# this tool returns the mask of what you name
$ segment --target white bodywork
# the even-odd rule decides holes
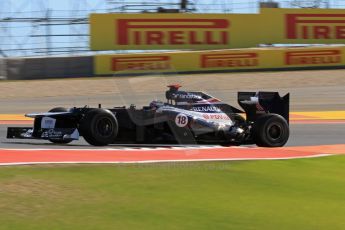
[[[218,108],[214,106],[210,105],[203,108],[202,109],[198,108],[197,109],[193,108],[190,110],[188,110],[174,107],[172,106],[166,105],[157,109],[157,113],[175,113],[175,124],[180,127],[183,127],[187,125],[187,123],[183,122],[183,117],[188,117],[189,123],[191,128],[199,133],[202,132],[208,132],[216,130],[221,130],[228,131],[234,124],[234,123],[227,114],[222,111]]]

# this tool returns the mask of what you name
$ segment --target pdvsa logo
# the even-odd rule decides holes
[[[289,39],[345,39],[345,14],[286,14],[286,38]]]
[[[111,65],[112,71],[134,70],[167,70],[171,68],[170,59],[170,57],[165,55],[161,55],[163,56],[143,56],[121,57],[113,57],[111,61]]]
[[[204,68],[212,68],[231,67],[251,67],[258,66],[259,62],[257,53],[227,53],[225,54],[207,54],[201,55],[201,67]]]
[[[117,19],[117,39],[115,42],[119,45],[198,45],[229,45],[229,32],[230,22],[225,19]]]
[[[288,65],[311,65],[330,64],[338,64],[342,63],[341,56],[341,51],[339,50],[315,50],[313,51],[294,51],[286,52],[285,55],[285,64]]]

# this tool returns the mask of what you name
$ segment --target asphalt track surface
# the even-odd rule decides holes
[[[345,143],[345,122],[341,122],[337,123],[311,124],[290,124],[290,138],[286,146],[311,146],[320,145],[343,144]],[[55,144],[48,142],[50,141],[38,140],[10,139],[6,139],[6,131],[8,126],[19,126],[30,127],[30,125],[0,125],[0,140],[1,148],[12,149],[40,149],[44,148],[55,149],[59,149],[63,148],[68,149],[87,149],[108,148],[120,149],[126,147],[155,147],[153,146],[147,146],[143,145],[139,146],[131,145],[112,145],[105,147],[96,147],[88,145],[82,138],[78,141],[75,141],[67,145]]]
[[[189,90],[204,91],[218,98],[237,107],[237,91],[277,91],[283,94],[290,92],[290,111],[322,111],[345,110],[345,70],[319,70],[317,71],[296,71],[241,73],[225,73],[178,75],[164,75],[129,77],[118,76],[113,77],[66,79],[19,81],[0,81],[0,114],[8,113],[13,114],[46,111],[58,106],[69,107],[75,106],[80,107],[85,105],[96,106],[100,103],[105,107],[109,107],[135,104],[139,106],[146,105],[156,98],[165,101],[164,94],[167,84],[182,84],[182,90]]]
[[[179,83],[183,85],[183,90],[203,90],[220,99],[237,107],[237,91],[279,91],[282,95],[290,91],[290,105],[291,111],[330,111],[345,110],[345,70],[336,70],[334,71],[295,71],[287,72],[214,74],[175,76],[118,77],[114,78],[35,81],[0,82],[0,114],[20,114],[34,112],[43,112],[58,106],[68,107],[89,105],[95,107],[100,103],[105,107],[135,104],[139,106],[146,105],[153,99],[164,100],[164,92],[167,84]],[[78,162],[79,157],[90,156],[90,158],[84,158],[84,162],[97,161],[118,162],[121,157],[121,161],[135,161],[156,160],[157,154],[163,154],[160,159],[166,160],[170,156],[169,151],[159,150],[170,146],[130,146],[112,145],[105,147],[99,147],[89,146],[82,138],[67,145],[54,144],[41,140],[14,140],[6,139],[6,130],[8,126],[19,126],[30,127],[30,125],[12,125],[0,122],[0,162],[16,162],[17,159],[6,159],[17,155],[24,156],[33,152],[38,155],[28,159],[23,159],[31,162],[43,159],[47,162],[57,159]],[[273,156],[281,154],[281,159],[287,156],[311,156],[336,153],[345,154],[345,120],[342,116],[340,121],[334,121],[292,122],[290,126],[291,134],[286,148],[275,149],[257,148],[253,146],[244,146],[248,149],[226,148],[204,149],[203,153],[198,155],[204,160],[211,159],[209,154],[217,155],[224,151],[224,158],[219,156],[218,160],[234,157],[239,159],[246,154],[254,159],[265,157],[269,159]],[[179,153],[175,151],[170,154],[179,154],[178,159],[194,160],[189,153]],[[13,149],[22,149],[21,155]],[[39,152],[38,149],[49,149],[45,152]],[[120,157],[120,158],[107,158],[111,155]],[[147,159],[143,152],[148,149],[152,150],[146,151]],[[58,158],[49,158],[50,154]],[[80,150],[78,153],[71,150]],[[140,150],[134,154],[135,149]],[[25,149],[31,151],[25,153]],[[178,155],[170,155],[175,158]],[[93,150],[94,155],[90,155]]]
[[[120,106],[134,104],[140,107],[148,104],[155,99],[165,101],[165,93],[166,87],[162,86],[159,90],[155,90],[142,92],[135,92],[124,90],[121,93],[117,92],[103,92],[87,95],[68,95],[33,97],[29,96],[20,98],[12,98],[0,99],[0,113],[21,113],[42,112],[50,110],[51,108],[60,106],[70,108],[75,106],[80,107],[87,105],[96,107],[101,103],[103,107],[110,108],[116,106]],[[237,89],[209,89],[206,92],[220,99],[225,102],[238,107],[237,100],[237,91],[279,91],[282,96],[286,93],[290,93],[290,111],[297,111],[345,110],[345,86],[324,86],[322,87],[288,88],[277,89],[275,88],[261,88],[255,89],[240,87]],[[183,87],[184,91],[189,89],[187,87]],[[194,87],[193,90],[199,90]],[[345,70],[344,77],[345,79]],[[0,88],[1,90],[1,81]]]

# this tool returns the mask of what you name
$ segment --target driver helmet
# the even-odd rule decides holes
[[[151,102],[149,106],[152,110],[155,110],[164,105],[164,103],[163,102],[158,100],[155,100]]]

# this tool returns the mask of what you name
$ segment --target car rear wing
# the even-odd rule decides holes
[[[261,115],[267,113],[273,113],[278,114],[285,118],[289,124],[289,93],[282,97],[280,96],[278,92],[238,92],[238,101],[239,105],[243,108],[246,113],[247,119],[249,121],[254,121]]]

